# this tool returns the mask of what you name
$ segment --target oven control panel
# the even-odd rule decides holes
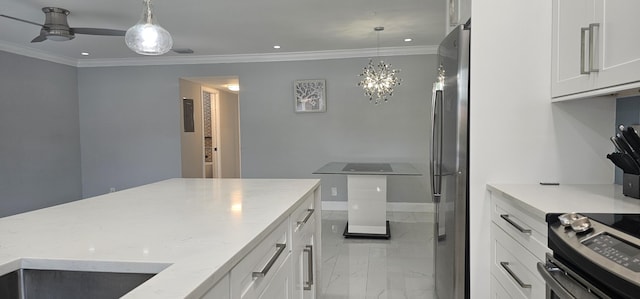
[[[583,244],[592,250],[601,255],[618,264],[635,272],[640,272],[640,249],[636,246],[623,241],[610,234],[602,233],[584,241]]]

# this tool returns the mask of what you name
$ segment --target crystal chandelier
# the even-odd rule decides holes
[[[390,64],[386,64],[381,60],[376,66],[373,62],[373,59],[370,59],[368,64],[359,76],[364,78],[358,84],[358,86],[362,86],[365,96],[369,97],[369,101],[377,105],[382,102],[388,102],[388,98],[393,95],[394,87],[400,85],[401,79],[396,75],[401,71],[392,68]],[[378,57],[379,55],[379,32],[385,29],[383,27],[376,27],[373,29],[377,32],[378,46]]]
[[[168,31],[161,27],[152,13],[151,8],[151,0],[143,0],[143,12],[139,22],[127,30],[125,36],[125,41],[127,46],[136,53],[144,55],[161,55],[166,53],[172,48],[173,44],[172,38]]]

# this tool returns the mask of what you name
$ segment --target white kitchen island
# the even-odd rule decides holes
[[[295,246],[296,231],[319,214],[303,205],[309,203],[314,206],[319,199],[319,179],[171,179],[164,181],[0,219],[0,276],[22,267],[44,269],[122,272],[159,273],[126,295],[125,298],[199,298],[206,295],[215,284],[222,284],[223,294],[234,287],[234,277],[229,277],[234,268],[256,253],[265,242],[274,239],[287,244],[285,255]],[[278,258],[279,267],[295,264],[286,262],[286,258]],[[251,292],[254,286],[245,287],[240,280],[236,285],[243,286],[243,291]],[[319,252],[319,238],[316,238],[316,246]],[[261,271],[257,265],[253,271]],[[276,232],[282,232],[281,238]]]

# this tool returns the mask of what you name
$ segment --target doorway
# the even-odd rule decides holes
[[[235,77],[192,77],[188,78],[180,78],[179,87],[180,87],[181,141],[182,178],[241,178],[240,165],[239,92],[235,87],[239,85],[239,79]]]
[[[219,138],[218,129],[219,125],[218,120],[217,108],[219,101],[218,97],[219,95],[217,90],[203,86],[202,89],[203,109],[204,141],[204,152],[205,160],[204,164],[205,170],[205,178],[218,178],[220,173],[218,157],[217,153],[218,149]]]

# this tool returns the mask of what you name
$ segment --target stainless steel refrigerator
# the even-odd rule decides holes
[[[432,197],[436,208],[435,243],[435,289],[438,299],[448,299],[469,298],[468,209],[469,185],[469,97],[470,21],[466,24],[458,26],[443,40],[438,49],[438,79],[433,85],[432,108],[432,129],[431,133],[432,145],[430,157],[430,173],[432,189]]]

